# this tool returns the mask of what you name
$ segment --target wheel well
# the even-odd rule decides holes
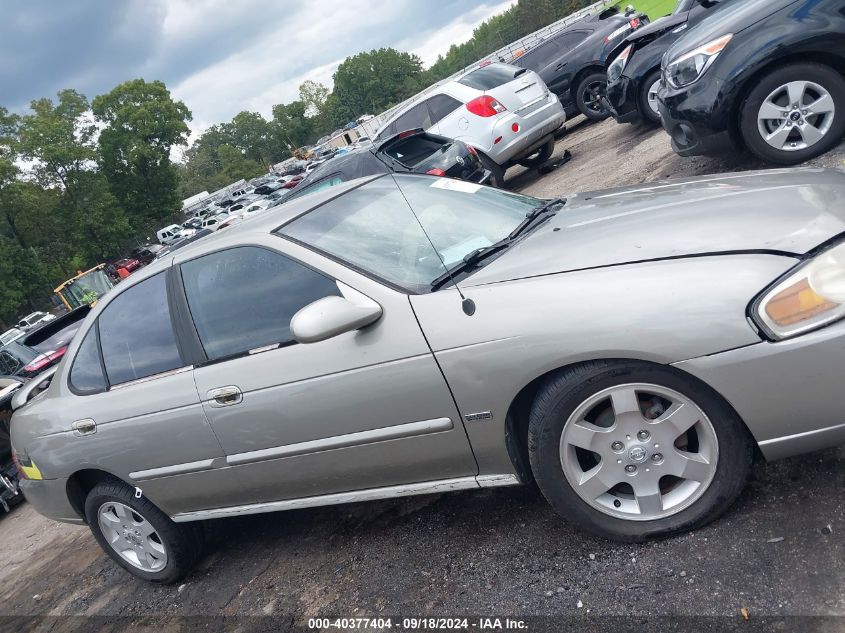
[[[600,65],[592,65],[580,70],[573,79],[570,93],[574,102],[577,97],[575,92],[583,79],[588,75],[594,73],[599,73],[606,74],[606,68]]]
[[[697,382],[715,394],[731,408],[740,420],[746,432],[752,440],[755,448],[755,460],[764,460],[756,441],[741,416],[722,396],[708,385],[693,375],[671,366],[632,358],[618,358],[616,359],[597,359],[568,364],[549,371],[537,377],[520,390],[509,406],[506,419],[506,446],[512,462],[518,475],[523,482],[531,481],[533,477],[530,466],[528,450],[528,430],[530,411],[537,394],[545,381],[556,374],[574,367],[596,363],[638,363],[658,366],[671,369]]]
[[[96,469],[85,469],[76,472],[68,479],[67,486],[67,493],[70,504],[80,517],[85,521],[85,500],[92,489],[98,484],[106,479],[113,478],[113,475],[104,471]]]
[[[753,75],[745,80],[738,98],[734,100],[729,120],[730,133],[734,140],[741,145],[745,145],[740,131],[740,113],[750,93],[758,81],[765,75],[778,68],[796,63],[815,63],[829,66],[845,76],[845,58],[832,53],[820,52],[810,52],[790,55],[773,60],[757,70]]]

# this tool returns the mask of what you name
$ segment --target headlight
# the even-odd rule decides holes
[[[840,243],[801,265],[763,294],[753,305],[752,312],[758,324],[772,339],[783,339],[825,326],[845,316],[845,243]]]
[[[608,67],[607,76],[610,83],[614,82],[620,78],[623,72],[631,53],[633,50],[633,44],[630,44],[618,55]]]
[[[704,74],[731,40],[733,35],[727,34],[687,53],[674,60],[667,65],[665,75],[668,82],[674,88],[682,88],[695,82]]]

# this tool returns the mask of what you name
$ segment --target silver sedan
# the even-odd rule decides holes
[[[771,460],[845,441],[845,391],[840,387],[845,341],[845,173],[785,170],[708,177],[541,200],[463,182],[410,174],[371,177],[315,192],[180,250],[137,273],[93,308],[44,392],[41,378],[16,394],[12,440],[25,494],[39,512],[56,520],[88,524],[104,550],[131,573],[151,581],[172,582],[185,575],[200,555],[199,520],[426,493],[536,482],[556,512],[591,533],[622,541],[641,541],[699,527],[726,511],[742,489],[756,455]]]

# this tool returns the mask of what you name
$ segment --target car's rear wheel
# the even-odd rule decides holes
[[[661,79],[660,70],[656,69],[647,75],[642,84],[639,107],[641,113],[644,121],[657,125],[661,125],[661,118],[658,107],[657,93],[659,88]]]
[[[845,78],[837,71],[827,66],[813,63],[798,63],[781,67],[765,75],[750,92],[742,108],[740,116],[741,133],[748,149],[762,159],[776,164],[791,165],[808,160],[832,149],[845,133]]]
[[[543,494],[558,513],[589,532],[614,540],[634,542],[696,528],[716,518],[729,507],[744,487],[752,464],[753,444],[741,421],[720,396],[693,378],[667,367],[637,362],[592,362],[562,371],[546,381],[538,393],[530,417],[528,443],[532,471]]]
[[[173,583],[184,577],[193,567],[200,555],[202,546],[202,531],[192,524],[176,524],[145,497],[136,498],[132,488],[117,479],[108,479],[96,485],[86,497],[85,510],[87,522],[95,538],[106,553],[119,564],[135,576],[156,583]]]
[[[601,100],[606,91],[607,83],[607,77],[605,73],[593,73],[583,78],[579,83],[576,89],[576,104],[580,112],[589,119],[595,121],[602,120],[610,116]]]
[[[549,160],[553,153],[555,148],[555,143],[554,139],[549,139],[549,141],[532,154],[518,161],[520,165],[529,169],[539,167]]]
[[[479,157],[484,168],[491,172],[491,177],[488,183],[492,186],[498,188],[504,188],[505,184],[505,169],[486,155],[479,152]]]

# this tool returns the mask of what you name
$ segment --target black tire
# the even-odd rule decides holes
[[[179,581],[193,569],[202,551],[202,530],[192,523],[178,524],[174,522],[145,497],[135,498],[134,489],[118,479],[109,478],[96,485],[87,496],[85,503],[85,514],[87,522],[95,538],[103,550],[114,560],[132,574],[140,578],[154,583],[169,584]],[[167,561],[164,567],[157,571],[145,571],[134,566],[120,556],[109,544],[100,527],[98,519],[99,507],[111,501],[116,501],[128,507],[148,521],[156,531],[167,554]]]
[[[596,104],[594,98],[597,89],[602,94],[606,89],[607,81],[607,77],[605,73],[592,73],[583,78],[579,83],[576,89],[576,104],[580,112],[587,118],[593,121],[598,121],[606,119],[609,115],[609,113],[600,102]]]
[[[754,155],[768,162],[783,165],[792,165],[800,163],[825,153],[837,145],[845,132],[845,79],[840,73],[828,66],[815,63],[795,63],[778,68],[763,76],[752,89],[742,106],[740,114],[740,130],[746,146]],[[835,108],[832,124],[826,134],[816,143],[806,148],[790,151],[775,148],[767,143],[760,132],[757,119],[758,113],[765,99],[779,87],[794,81],[806,81],[815,83],[824,88],[831,95]]]
[[[524,167],[531,169],[539,167],[546,163],[553,154],[555,147],[555,140],[552,138],[536,152],[528,157],[519,160],[518,163]]]
[[[753,442],[743,424],[731,407],[713,390],[686,374],[664,366],[633,361],[598,361],[583,364],[561,371],[545,381],[539,390],[530,413],[528,437],[528,447],[531,467],[540,490],[557,513],[587,532],[612,540],[626,542],[640,542],[694,529],[713,520],[727,510],[744,488],[751,469],[753,457]],[[582,500],[569,484],[561,466],[559,445],[564,425],[575,409],[589,397],[607,388],[625,383],[647,383],[659,385],[676,391],[693,401],[709,418],[715,430],[719,449],[716,471],[708,489],[688,507],[673,515],[653,520],[641,521],[618,518],[597,510]]]
[[[642,120],[647,124],[661,126],[661,118],[659,114],[653,111],[649,104],[648,95],[650,87],[661,77],[660,68],[654,70],[646,76],[642,83],[640,91],[638,107],[642,116]]]
[[[492,175],[488,183],[489,184],[494,187],[503,189],[505,186],[505,169],[486,155],[479,152],[479,157],[484,168],[490,171]]]

